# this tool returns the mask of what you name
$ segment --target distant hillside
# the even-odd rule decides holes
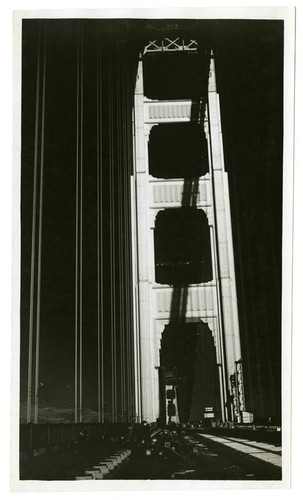
[[[67,423],[74,422],[74,408],[60,408],[53,406],[49,406],[47,407],[39,408],[39,422],[42,423],[48,422],[53,423]],[[98,422],[98,415],[97,411],[90,409],[83,409],[83,422]],[[20,403],[20,423],[26,423],[26,403]],[[105,415],[106,420],[108,415]]]

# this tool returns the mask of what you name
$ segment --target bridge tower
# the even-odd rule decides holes
[[[145,419],[152,422],[160,416],[160,360],[161,338],[166,325],[173,323],[202,322],[209,328],[214,342],[220,391],[220,414],[222,421],[233,419],[241,421],[241,411],[245,410],[243,382],[241,367],[241,354],[229,195],[228,177],[225,173],[219,98],[216,83],[215,62],[213,52],[204,52],[202,59],[206,78],[199,95],[169,99],[152,99],[145,95],[145,78],[144,63],[148,57],[161,58],[165,52],[174,53],[175,59],[182,52],[201,60],[201,51],[196,41],[179,38],[172,40],[166,38],[160,41],[154,40],[146,46],[138,64],[133,117],[134,169],[132,180],[132,203],[133,231],[132,235],[134,311],[135,315],[136,403],[138,420]],[[151,149],[151,137],[156,127],[160,131],[167,125],[173,126],[196,127],[205,146],[206,158],[199,156],[201,162],[207,163],[207,169],[200,175],[186,173],[186,163],[184,167],[184,175],[153,175],[150,169]],[[187,209],[189,220],[197,216],[200,222],[193,234],[193,238],[203,232],[202,257],[199,261],[200,271],[196,278],[192,271],[194,266],[192,261],[176,262],[172,265],[157,262],[155,232],[158,220],[169,212],[173,214],[170,220],[173,226],[173,216]],[[183,269],[177,282],[173,277],[178,266]],[[170,269],[170,276],[158,279],[159,273],[163,275],[164,268]],[[208,254],[211,269],[204,269]]]

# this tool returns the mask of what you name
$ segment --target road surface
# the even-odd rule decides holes
[[[282,474],[280,465],[281,459],[280,448],[268,450],[268,445],[260,443],[251,444],[247,441],[243,444],[236,440],[227,439],[233,447],[223,444],[224,439],[215,439],[211,436],[207,437],[199,432],[194,432],[180,438],[175,444],[175,450],[168,450],[161,456],[148,456],[132,454],[128,460],[109,475],[107,479],[160,479],[164,480],[173,479],[220,480],[281,480]]]

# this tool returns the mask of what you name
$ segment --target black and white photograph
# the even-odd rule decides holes
[[[289,401],[282,389],[290,384],[288,351],[291,333],[284,320],[285,287],[285,210],[291,213],[287,176],[292,176],[291,157],[287,157],[285,102],[293,103],[285,84],[285,71],[293,71],[293,11],[279,10],[273,15],[224,16],[190,12],[185,16],[170,16],[100,15],[80,11],[80,15],[61,16],[59,12],[17,13],[19,58],[20,158],[16,168],[19,176],[17,241],[20,248],[18,293],[17,409],[17,440],[15,480],[19,490],[32,485],[72,485],[103,490],[104,480],[116,485],[161,483],[176,488],[184,482],[238,484],[246,487],[280,488],[289,477]]]

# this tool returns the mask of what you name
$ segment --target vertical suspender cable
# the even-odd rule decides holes
[[[114,411],[114,421],[117,422],[117,352],[117,337],[116,306],[116,219],[117,215],[116,202],[117,204],[115,191],[116,185],[116,164],[114,154],[115,149],[113,147],[112,152],[112,199],[113,203],[112,207],[113,213],[113,225],[112,229],[113,247],[113,305],[112,309],[113,317],[113,379]],[[112,95],[112,132],[114,135],[114,119],[116,111],[114,107],[116,104],[116,87],[115,91]],[[113,64],[112,66],[111,77],[113,86],[115,82],[116,83],[113,77]],[[117,141],[117,136],[113,138]],[[112,147],[114,143],[112,140]]]
[[[80,41],[80,238],[80,242],[79,283],[79,347],[79,421],[82,422],[83,398],[83,26],[81,26]]]
[[[127,358],[128,380],[128,398],[129,414],[132,419],[136,417],[135,393],[136,389],[134,385],[135,384],[134,369],[134,343],[135,317],[133,316],[132,287],[132,279],[131,275],[132,271],[132,246],[131,223],[131,207],[130,186],[132,158],[131,154],[133,141],[132,132],[132,112],[130,104],[129,79],[128,67],[125,67],[124,78],[126,109],[126,118],[125,137],[127,152],[127,166],[125,174],[125,197],[127,209],[125,216],[125,223],[126,227],[125,231],[127,239],[126,264],[126,283],[128,300],[127,333]]]
[[[40,90],[40,63],[41,39],[40,28],[39,26],[37,63],[36,84],[36,99],[35,122],[34,162],[33,196],[32,213],[32,227],[31,250],[31,270],[30,293],[29,331],[28,360],[28,378],[27,401],[27,423],[31,423],[32,405],[32,379],[33,335],[33,325],[34,303],[35,268],[35,251],[36,229],[36,214],[37,192],[37,175],[38,153],[38,142],[39,120],[39,110],[40,102],[39,104]]]
[[[113,395],[113,332],[112,334],[113,326],[113,316],[112,312],[113,304],[113,298],[112,291],[113,287],[112,268],[113,267],[112,260],[112,225],[113,227],[112,218],[113,217],[112,210],[112,135],[111,112],[112,100],[111,93],[112,89],[111,88],[111,65],[110,54],[108,57],[108,95],[109,117],[109,220],[109,226],[110,260],[110,324],[110,334],[111,356],[111,417],[113,422],[114,416],[114,409],[113,404],[114,400]]]
[[[99,88],[100,84],[99,77],[99,49],[100,51],[99,42],[99,26],[98,24],[97,33],[97,76],[96,74],[97,86],[96,98],[97,104],[97,121],[96,125],[97,129],[97,177],[97,302],[97,360],[97,379],[98,392],[97,396],[98,406],[98,422],[101,423],[101,367],[100,365],[101,361],[100,357],[101,355],[100,320],[101,322],[100,313],[100,174],[101,176],[100,167],[100,111],[99,94],[100,90]]]
[[[129,221],[130,213],[130,199],[129,195],[130,185],[130,163],[131,161],[129,152],[132,144],[132,137],[129,133],[130,119],[129,95],[127,75],[127,70],[124,62],[123,69],[124,69],[123,76],[124,99],[125,105],[125,114],[124,119],[125,123],[124,130],[125,152],[126,162],[126,167],[124,170],[124,179],[125,215],[124,219],[126,240],[125,247],[125,269],[126,279],[125,281],[127,302],[126,313],[126,343],[125,350],[126,363],[127,391],[127,396],[128,414],[133,417],[132,390],[133,386],[132,373],[132,344],[131,346],[132,330],[136,327],[132,323],[132,315],[131,284],[130,276],[131,256],[131,246]]]
[[[128,148],[127,183],[126,196],[126,200],[128,208],[126,221],[127,227],[126,232],[128,240],[127,269],[127,283],[129,306],[128,329],[128,339],[129,389],[129,403],[131,410],[131,415],[137,420],[136,412],[135,395],[137,390],[135,376],[135,368],[134,363],[136,363],[135,356],[134,343],[138,341],[134,337],[136,319],[134,316],[132,289],[132,238],[131,215],[131,205],[130,184],[132,164],[132,150],[131,145],[133,144],[132,117],[132,112],[130,100],[129,79],[128,69],[126,69],[126,83],[125,81],[127,100],[127,129],[126,137]]]
[[[76,424],[78,421],[78,237],[79,239],[78,230],[78,218],[79,212],[78,206],[79,190],[79,144],[78,146],[79,138],[79,46],[78,31],[77,34],[77,88],[76,97],[77,101],[76,108],[77,106],[76,115],[76,184],[75,203],[76,207],[75,216],[75,281],[75,362],[74,377],[75,393],[74,397],[75,401],[75,408],[74,406],[75,415],[74,419]]]
[[[123,257],[125,250],[123,247],[123,214],[122,210],[127,208],[123,204],[124,200],[123,191],[124,184],[123,173],[123,161],[124,157],[123,142],[123,137],[122,133],[124,126],[123,117],[123,107],[125,104],[121,99],[121,86],[123,83],[121,80],[121,70],[122,60],[120,48],[118,45],[117,83],[117,107],[118,113],[117,120],[118,148],[118,177],[117,182],[118,186],[119,222],[118,226],[119,230],[119,303],[119,318],[120,364],[120,390],[121,412],[123,421],[125,417],[125,385],[124,362],[124,348],[125,320],[125,278],[125,267]]]
[[[39,365],[40,343],[40,321],[41,299],[41,264],[42,242],[42,225],[43,203],[43,185],[44,163],[44,140],[45,118],[45,94],[46,52],[45,48],[46,40],[44,32],[43,68],[42,83],[42,104],[41,127],[41,138],[40,161],[40,170],[39,215],[38,238],[38,253],[37,276],[37,293],[36,316],[36,341],[35,364],[35,385],[34,418],[34,422],[38,424],[38,403],[39,381]]]
[[[103,241],[102,186],[102,151],[101,147],[102,141],[102,87],[101,64],[101,51],[99,25],[97,35],[98,39],[97,44],[97,272],[98,304],[97,308],[98,314],[98,395],[98,422],[104,422],[104,378],[103,355],[103,257],[102,252],[103,246],[102,241]]]
[[[122,55],[121,74],[122,102],[122,147],[123,153],[122,176],[122,198],[123,196],[122,219],[123,229],[125,237],[123,260],[123,267],[124,273],[123,277],[124,293],[124,315],[123,320],[125,324],[123,334],[123,371],[124,375],[123,388],[125,413],[126,421],[129,421],[130,407],[128,397],[128,367],[127,352],[129,328],[128,322],[129,312],[131,308],[131,304],[129,304],[128,275],[128,266],[127,257],[129,250],[129,244],[127,230],[127,215],[129,208],[127,205],[127,199],[125,195],[127,187],[127,182],[128,178],[127,171],[127,145],[126,138],[127,116],[126,111],[127,105],[125,83],[125,51]]]
[[[117,230],[118,258],[119,266],[117,267],[118,273],[117,277],[118,293],[118,328],[116,332],[117,338],[119,345],[119,352],[117,349],[117,362],[116,366],[118,378],[116,386],[116,390],[120,389],[117,395],[119,394],[119,399],[121,414],[124,415],[123,392],[123,379],[122,375],[123,367],[122,359],[123,355],[122,353],[123,325],[122,313],[123,309],[122,276],[123,272],[122,255],[121,218],[121,159],[122,155],[121,148],[121,142],[120,131],[121,124],[120,79],[120,62],[121,64],[119,45],[119,33],[117,33],[115,39],[116,64],[115,65],[116,99],[116,117],[117,165],[117,174],[116,178],[117,194]]]
[[[129,99],[129,89],[127,67],[126,69],[124,64],[124,100],[126,104],[125,131],[126,164],[124,182],[125,206],[126,206],[125,215],[125,226],[126,242],[125,246],[126,250],[125,260],[126,274],[127,311],[126,323],[127,325],[126,338],[126,355],[127,379],[127,394],[128,412],[131,418],[134,417],[133,384],[134,380],[132,377],[133,360],[132,341],[134,329],[135,328],[134,321],[135,320],[132,316],[133,308],[132,309],[131,280],[130,274],[131,272],[131,247],[130,206],[130,180],[131,156],[132,132],[130,119],[131,115]]]
[[[114,334],[115,324],[114,326],[115,305],[114,276],[114,214],[114,207],[113,178],[113,122],[112,124],[113,115],[112,72],[112,66],[111,53],[108,60],[109,68],[109,81],[108,79],[109,91],[109,174],[110,214],[110,294],[111,298],[110,309],[110,316],[111,318],[110,323],[111,327],[110,331],[111,335],[111,411],[112,421],[115,422],[115,374],[114,359],[115,355]]]
[[[121,52],[120,57],[120,68],[119,77],[120,99],[121,121],[121,175],[120,182],[121,186],[119,198],[121,199],[120,211],[121,217],[121,234],[122,250],[120,259],[122,272],[122,301],[123,305],[122,314],[122,322],[121,337],[120,341],[121,345],[121,385],[123,412],[124,417],[127,421],[129,407],[127,399],[127,392],[126,390],[128,377],[127,372],[126,352],[127,346],[127,326],[128,306],[126,258],[127,250],[127,240],[125,220],[125,215],[127,211],[127,208],[125,196],[125,187],[126,178],[125,174],[126,166],[126,158],[125,129],[126,125],[125,116],[125,111],[126,103],[125,98],[124,75],[124,67],[125,63],[124,58],[124,52]],[[125,235],[123,243],[123,234]]]
[[[129,263],[128,267],[129,295],[130,304],[129,341],[130,363],[130,385],[129,396],[133,409],[133,413],[136,420],[142,416],[141,413],[142,409],[141,394],[138,394],[139,398],[138,403],[138,409],[135,400],[135,395],[137,392],[137,383],[141,388],[140,377],[141,366],[137,364],[137,356],[135,360],[135,352],[134,345],[136,341],[136,352],[140,352],[140,336],[134,338],[134,325],[139,320],[135,316],[136,312],[132,305],[133,296],[131,291],[135,277],[132,274],[132,219],[130,207],[127,215],[127,221],[128,225],[127,232],[129,240]],[[128,106],[127,119],[128,119],[127,136],[127,142],[129,145],[133,145],[133,133],[132,106],[131,97],[134,98],[134,94],[130,95],[130,75],[127,67],[126,74],[127,102]],[[128,187],[127,194],[128,206],[131,207],[130,177],[133,172],[133,154],[135,154],[131,146],[128,146],[128,162],[127,177]],[[135,373],[138,369],[137,379],[135,379]],[[135,362],[136,363],[136,371],[135,368]],[[133,60],[132,63],[134,65]]]
[[[100,138],[99,145],[100,151],[99,155],[100,165],[100,173],[99,180],[100,186],[99,190],[100,194],[99,212],[100,232],[100,302],[101,312],[100,333],[100,343],[101,353],[100,357],[101,367],[101,422],[104,422],[104,323],[103,325],[104,317],[103,305],[104,293],[103,266],[103,155],[103,149],[101,148],[103,136],[102,138],[102,97],[103,99],[102,90],[102,47],[100,47],[100,62],[99,83],[100,87],[99,110],[99,115],[100,119],[99,124],[99,134]]]
[[[123,100],[124,104],[123,109],[124,114],[123,121],[123,130],[124,148],[125,166],[123,170],[124,175],[123,179],[124,195],[124,216],[125,238],[125,252],[124,256],[125,276],[126,311],[126,317],[125,319],[126,325],[124,349],[125,362],[126,370],[125,368],[126,386],[125,390],[126,392],[126,402],[128,413],[128,419],[132,414],[131,402],[129,394],[130,380],[129,371],[130,373],[129,352],[129,335],[130,337],[129,318],[131,309],[131,305],[129,302],[129,296],[130,292],[129,287],[129,245],[128,222],[128,212],[130,208],[128,205],[127,190],[129,189],[128,166],[129,161],[128,154],[128,149],[130,146],[127,141],[128,139],[127,135],[128,119],[128,100],[127,85],[125,73],[125,59],[123,59],[123,64],[122,68],[123,72],[123,81],[122,85],[123,89]]]
[[[81,419],[81,406],[82,402],[80,397],[82,376],[81,355],[82,315],[81,311],[82,305],[81,295],[82,285],[82,278],[81,274],[82,268],[82,253],[81,249],[82,245],[82,232],[81,228],[82,220],[82,134],[82,80],[82,36],[80,23],[78,24],[77,35],[77,103],[76,146],[76,238],[75,245],[76,249],[75,270],[75,424]]]
[[[122,270],[121,261],[121,213],[120,215],[121,207],[121,178],[120,180],[121,167],[120,163],[121,155],[120,128],[120,103],[119,94],[120,90],[119,73],[120,56],[119,51],[119,43],[117,39],[117,33],[115,39],[115,51],[117,56],[116,58],[115,71],[116,93],[116,124],[115,122],[117,161],[117,172],[116,176],[117,196],[117,235],[118,257],[119,267],[117,267],[118,302],[118,327],[117,329],[118,341],[120,341],[120,355],[118,360],[117,358],[118,370],[118,380],[120,387],[120,401],[122,404],[122,400],[121,357],[121,346],[122,330],[123,326],[122,319],[121,275]],[[121,404],[121,406],[122,415],[123,413]]]
[[[114,421],[117,422],[117,316],[116,318],[117,312],[116,301],[117,285],[116,281],[117,277],[116,264],[116,233],[117,229],[116,226],[118,210],[117,206],[118,202],[116,195],[116,184],[117,180],[116,171],[117,165],[116,154],[117,156],[118,139],[116,134],[115,121],[117,109],[117,100],[116,102],[117,92],[116,86],[117,86],[115,70],[117,62],[116,53],[116,48],[113,42],[112,49],[112,57],[115,56],[115,63],[111,65],[111,78],[113,91],[112,96],[112,132],[113,136],[112,145],[112,198],[113,224],[112,228],[113,256],[113,301],[112,305],[113,331],[113,382],[114,414]]]
[[[117,276],[116,269],[116,221],[118,212],[117,205],[118,201],[116,195],[116,172],[117,164],[114,155],[115,148],[113,148],[113,164],[112,162],[113,170],[112,182],[113,202],[113,320],[114,324],[113,333],[113,344],[114,378],[114,397],[115,419],[115,423],[117,420],[117,325],[116,316],[117,312],[116,301],[116,292],[117,294],[116,283]],[[112,121],[113,125],[112,129],[113,135],[116,131],[114,128],[114,121],[116,117],[117,109],[117,83],[115,79],[113,64],[111,75],[114,92],[112,95],[112,100],[113,104],[112,109]],[[114,47],[115,63],[115,68],[117,64],[117,58],[116,47]],[[118,146],[118,137],[114,135],[115,144],[116,148]]]
[[[126,131],[127,122],[126,113],[127,101],[126,103],[125,80],[125,61],[123,56],[121,69],[122,73],[121,83],[122,91],[122,146],[123,154],[122,177],[122,185],[123,193],[122,191],[123,203],[123,218],[122,222],[125,236],[123,262],[124,276],[123,278],[125,299],[124,300],[125,305],[124,310],[124,324],[125,322],[123,341],[123,361],[124,383],[123,387],[126,418],[128,421],[130,410],[128,396],[128,369],[129,369],[127,357],[128,339],[128,334],[129,330],[128,325],[128,319],[130,306],[128,301],[129,295],[128,291],[127,268],[128,265],[127,260],[128,250],[127,223],[126,225],[128,207],[125,194],[127,187],[127,154]]]

